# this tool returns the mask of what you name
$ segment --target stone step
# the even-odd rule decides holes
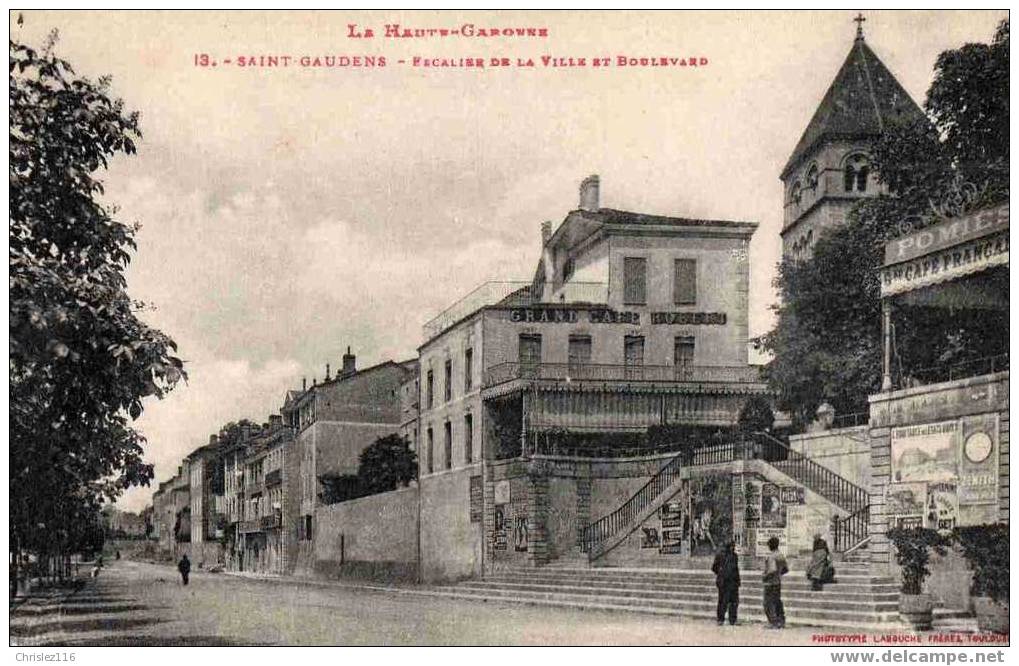
[[[529,579],[509,577],[491,577],[484,580],[472,582],[506,586],[529,585],[558,586],[569,586],[596,589],[621,590],[630,590],[640,592],[654,591],[679,594],[694,593],[714,593],[716,587],[693,582],[660,584],[637,581],[600,581],[577,579],[543,578],[536,577]],[[875,589],[866,587],[831,584],[821,591],[815,591],[805,586],[783,586],[783,594],[798,596],[807,595],[824,598],[835,598],[860,601],[869,600],[898,602],[899,591],[893,587]],[[744,583],[741,587],[741,592],[748,594],[762,593],[764,588],[759,584]]]
[[[585,569],[571,569],[564,567],[553,570],[542,568],[538,569],[514,568],[497,569],[494,575],[505,575],[529,578],[544,576],[561,576],[605,580],[609,579],[658,581],[664,583],[676,581],[699,581],[714,584],[714,574],[709,571],[700,570],[682,571],[678,570],[628,569],[595,568]],[[890,577],[859,573],[844,572],[837,569],[836,580],[843,584],[863,585],[867,584],[888,585],[895,585],[896,581]],[[809,584],[804,571],[792,571],[783,578],[783,584]],[[759,581],[760,571],[746,571],[741,573],[746,582]]]
[[[489,591],[481,592],[457,587],[443,588],[440,594],[454,598],[491,602],[493,601],[598,610],[609,610],[657,614],[700,619],[715,619],[715,603],[674,603],[646,602],[638,598],[595,597],[582,595],[543,594],[503,591],[502,595]],[[812,626],[854,629],[886,629],[903,627],[898,613],[859,613],[839,611],[805,611],[797,614],[787,613],[787,624],[794,626]],[[764,622],[765,618],[760,603],[740,603],[741,622]]]
[[[717,590],[666,591],[566,585],[544,585],[537,583],[507,583],[471,582],[460,584],[460,588],[481,591],[556,593],[613,597],[626,597],[647,600],[660,600],[668,602],[685,604],[693,602],[713,604],[717,602]],[[830,593],[813,593],[809,592],[791,593],[783,590],[783,600],[786,607],[827,610],[845,610],[865,612],[874,611],[898,612],[898,598],[868,598],[865,594],[850,599],[845,595]],[[741,600],[761,598],[761,593],[753,594],[741,589]]]

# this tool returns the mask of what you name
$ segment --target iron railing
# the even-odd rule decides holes
[[[509,362],[499,364],[487,369],[484,374],[484,386],[487,388],[518,379],[557,381],[563,382],[580,381],[673,382],[692,382],[757,383],[762,381],[759,368],[755,366],[708,366],[678,365],[672,366],[575,363],[528,363]]]
[[[858,412],[848,414],[836,415],[833,420],[832,428],[845,428],[861,426],[869,424],[869,412]]]
[[[903,371],[900,388],[908,388],[914,382],[920,385],[943,382],[979,376],[1009,370],[1009,353],[1004,353],[949,365],[907,370]]]
[[[539,436],[536,441],[529,446],[529,451],[535,455],[589,458],[607,458],[646,457],[678,452],[682,447],[680,441],[656,446],[624,445],[618,446],[575,444],[552,441],[547,441]]]
[[[800,453],[793,450],[784,442],[769,434],[761,432],[755,433],[754,442],[755,448],[751,457],[765,461],[788,476],[814,492],[824,497],[840,508],[852,514],[869,504],[869,495],[868,491]]]
[[[595,549],[607,539],[635,523],[639,515],[651,505],[679,476],[685,456],[689,465],[694,466],[729,463],[738,460],[758,459],[768,463],[805,487],[828,500],[849,514],[846,518],[836,521],[834,525],[835,551],[842,552],[858,544],[867,537],[869,517],[869,492],[792,449],[783,441],[767,433],[757,432],[745,437],[739,436],[725,442],[704,446],[672,458],[639,490],[616,510],[594,522],[582,530],[580,537],[580,548],[591,555],[597,555]]]
[[[868,536],[870,512],[869,504],[843,518],[836,515],[832,520],[832,529],[833,545],[836,552],[844,552],[862,542]]]
[[[424,338],[428,340],[434,337],[450,326],[483,307],[495,304],[517,291],[531,287],[531,282],[515,281],[491,281],[483,283],[428,322],[423,326]]]
[[[649,481],[618,509],[585,527],[580,534],[580,545],[583,552],[593,554],[595,548],[624,528],[633,524],[639,515],[643,511],[660,495],[678,479],[682,465],[682,455],[670,459]]]

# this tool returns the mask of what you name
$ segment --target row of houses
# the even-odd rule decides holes
[[[274,574],[293,573],[310,554],[309,545],[314,535],[314,512],[319,499],[319,477],[356,473],[359,453],[378,438],[397,432],[401,422],[401,386],[416,375],[416,361],[387,362],[359,370],[349,348],[335,377],[327,363],[325,379],[285,393],[280,411],[261,424],[243,422],[210,437],[209,442],[185,456],[173,477],[161,483],[153,496],[154,535],[163,554],[177,558],[186,553],[200,567],[222,566],[229,569]]]

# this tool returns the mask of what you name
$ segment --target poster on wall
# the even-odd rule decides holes
[[[710,556],[732,538],[733,527],[732,514],[732,487],[730,474],[716,474],[690,480],[690,503],[691,509],[689,535],[691,546],[691,556]]]
[[[957,477],[957,456],[955,444],[958,438],[959,422],[954,420],[934,423],[893,428],[890,435],[892,480],[894,483],[951,481]]]
[[[659,535],[658,528],[654,527],[642,527],[641,544],[641,549],[655,549],[660,547],[661,543]]]
[[[483,485],[481,475],[470,476],[469,486],[470,523],[478,523],[482,521],[483,513]]]
[[[756,530],[755,539],[756,539],[755,550],[755,555],[760,556],[767,554],[769,551],[767,544],[772,537],[779,538],[779,551],[784,555],[788,555],[789,549],[789,544],[786,535],[786,529],[778,527],[761,527]]]
[[[886,505],[886,512],[890,515],[922,515],[926,506],[926,499],[927,483],[901,483],[888,486]]]
[[[683,531],[680,529],[666,529],[661,532],[661,543],[659,551],[662,554],[682,554],[683,548]]]
[[[685,505],[678,501],[671,501],[664,504],[659,511],[659,516],[662,528],[681,528],[683,524],[683,517],[685,513]]]
[[[494,521],[493,546],[494,550],[501,551],[507,550],[508,544],[506,518],[504,506],[497,505],[494,510]]]
[[[808,553],[812,550],[814,537],[818,535],[831,545],[831,510],[825,505],[802,505],[787,506],[786,519],[786,533],[789,543],[789,553]]]
[[[767,482],[762,484],[761,489],[761,516],[760,523],[762,527],[785,527],[785,508],[781,499],[780,487],[773,483]]]
[[[514,550],[517,552],[527,552],[528,548],[528,529],[526,516],[518,515],[514,519],[514,527],[513,534]]]
[[[943,532],[949,532],[955,528],[958,523],[959,511],[959,499],[956,482],[938,482],[928,484],[926,509],[924,514],[926,527]]]
[[[761,513],[761,485],[758,481],[748,479],[744,484],[744,500],[745,508],[744,519],[746,524],[755,526],[759,524]]]
[[[999,485],[999,423],[997,414],[991,414],[962,419],[962,444],[959,458],[958,481],[958,499],[960,504],[991,504],[996,507],[998,503]]]
[[[494,485],[494,504],[498,505],[510,503],[510,480],[505,480],[497,481]]]
[[[781,503],[786,506],[793,505],[801,505],[805,504],[805,491],[803,487],[799,486],[782,486],[780,489],[780,495]]]

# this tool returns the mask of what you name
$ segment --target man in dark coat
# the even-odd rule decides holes
[[[189,581],[189,575],[191,567],[190,561],[186,554],[184,554],[178,564],[178,569],[182,578],[183,585],[187,586]]]
[[[740,578],[738,557],[735,551],[733,541],[728,541],[720,552],[715,555],[712,570],[716,576],[716,585],[718,589],[717,620],[719,625],[723,625],[727,611],[730,625],[736,625],[739,599]]]

